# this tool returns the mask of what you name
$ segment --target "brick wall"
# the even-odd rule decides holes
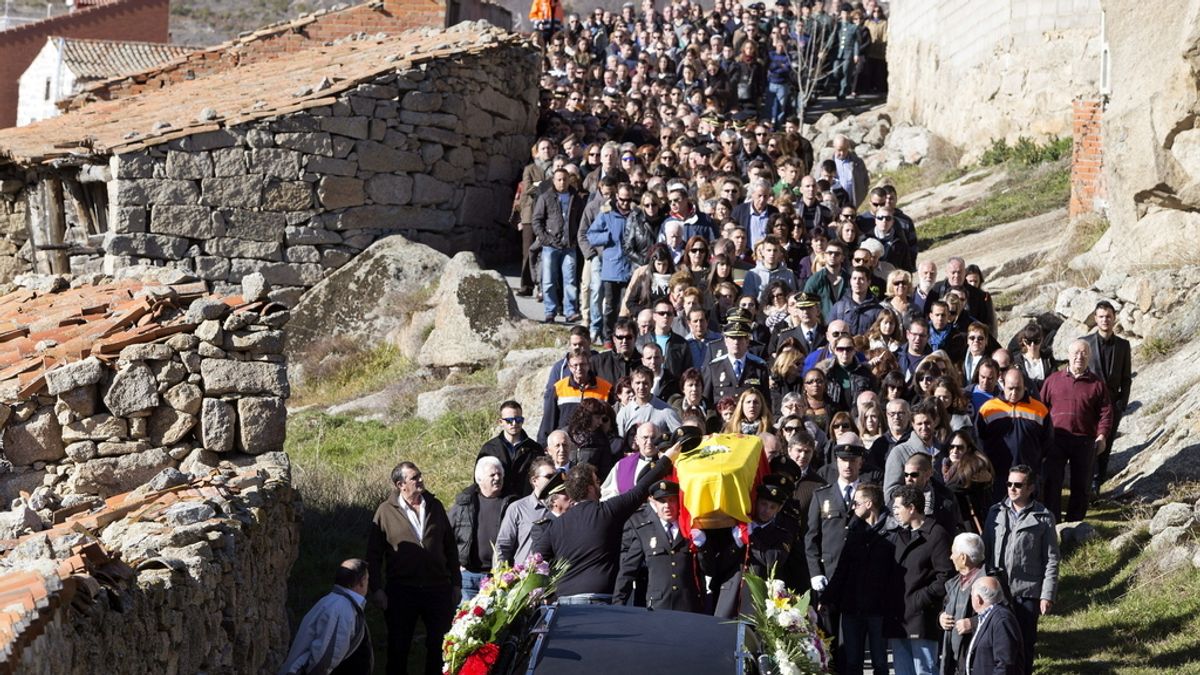
[[[193,52],[184,59],[146,72],[123,78],[117,78],[91,86],[61,106],[66,110],[74,110],[94,100],[111,100],[166,87],[181,81],[193,79],[239,66],[303,50],[318,44],[357,33],[397,32],[420,27],[446,27],[446,5],[439,0],[384,0],[360,4],[344,9],[267,27],[248,37],[207,49]]]
[[[155,42],[168,42],[169,0],[122,0],[92,7],[0,32],[0,128],[15,125],[17,111],[19,78],[43,47],[49,36]]]
[[[1097,211],[1106,195],[1103,173],[1103,150],[1101,128],[1104,106],[1100,100],[1077,100],[1073,101],[1073,151],[1070,181],[1071,189],[1068,214],[1073,217]]]

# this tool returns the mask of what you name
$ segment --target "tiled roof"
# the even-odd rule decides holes
[[[523,38],[489,26],[485,30],[466,23],[444,30],[423,29],[325,45],[175,85],[167,89],[91,105],[79,110],[29,125],[0,131],[0,157],[19,163],[37,163],[73,155],[95,156],[138,149],[199,133],[333,103],[336,95],[389,71],[406,70],[429,60],[496,49],[499,45],[520,43]]]
[[[48,39],[55,41],[62,40],[62,64],[81,79],[92,80],[130,74],[154,67],[192,51],[193,47],[171,44],[66,38],[53,37]]]
[[[163,286],[132,281],[125,281],[106,285],[86,286],[48,293],[20,290],[0,298],[0,401],[24,400],[45,390],[45,372],[61,365],[93,356],[103,361],[114,361],[125,346],[156,341],[196,327],[186,321],[183,312],[194,299],[208,295],[206,283],[200,282]],[[260,310],[262,303],[245,304],[240,296],[220,299],[240,311]]]
[[[124,558],[109,551],[99,539],[100,532],[109,524],[128,517],[141,522],[161,522],[168,507],[179,502],[226,502],[240,491],[241,480],[251,481],[261,475],[256,467],[247,467],[233,475],[212,475],[198,478],[186,484],[151,492],[136,491],[111,497],[100,507],[91,509],[65,508],[55,512],[51,529],[22,536],[18,539],[0,541],[0,568],[10,568],[0,572],[0,668],[7,673],[22,651],[41,635],[63,605],[90,603],[103,585],[120,589],[141,569],[155,566],[157,561]],[[57,566],[37,565],[21,570],[22,564],[9,565],[8,554],[33,538],[45,538],[46,542],[71,541],[70,554],[56,561]]]

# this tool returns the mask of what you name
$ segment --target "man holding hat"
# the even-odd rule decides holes
[[[820,487],[814,491],[808,514],[808,527],[805,539],[805,544],[808,566],[811,576],[811,586],[818,599],[818,610],[822,612],[826,627],[835,628],[839,625],[839,618],[834,610],[820,602],[821,595],[836,572],[847,537],[847,532],[853,514],[854,494],[860,482],[860,473],[866,452],[861,445],[839,443],[835,448],[837,479],[830,484]],[[836,635],[837,630],[829,630],[830,635]]]
[[[590,464],[580,464],[569,471],[566,480],[566,496],[574,504],[558,518],[549,523],[534,544],[533,550],[547,560],[563,560],[568,564],[557,589],[560,604],[610,604],[618,570],[620,545],[625,522],[643,505],[655,484],[671,472],[674,460],[683,452],[696,448],[702,437],[702,431],[693,427],[680,427],[671,438],[672,446],[660,455],[652,467],[630,491],[603,502],[599,501],[600,485],[594,469]]]
[[[703,612],[704,605],[692,549],[678,522],[680,511],[680,488],[678,483],[666,479],[658,481],[652,488],[648,505],[638,512],[626,523],[623,539],[621,564],[613,595],[613,604],[624,604],[629,596],[635,579],[645,578],[647,608],[694,612]]]
[[[749,352],[750,345],[751,325],[745,316],[739,314],[736,318],[731,318],[726,324],[723,332],[725,352],[712,359],[706,366],[704,372],[704,398],[711,404],[727,396],[738,397],[746,388],[755,387],[770,401],[769,372],[766,362]]]

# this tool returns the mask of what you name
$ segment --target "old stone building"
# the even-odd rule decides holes
[[[273,286],[272,299],[288,304],[382,235],[400,233],[445,252],[469,249],[485,259],[506,253],[513,236],[505,225],[520,167],[528,156],[536,119],[537,52],[523,39],[484,24],[465,23],[446,30],[425,29],[393,35],[358,36],[115,101],[97,103],[58,118],[0,132],[0,281],[27,269],[45,272],[109,272],[135,264],[177,267],[212,283],[216,293],[228,292],[248,273],[261,272]]]

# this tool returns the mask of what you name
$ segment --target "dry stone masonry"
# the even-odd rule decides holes
[[[21,279],[31,287],[0,299],[0,364],[0,425],[4,425],[0,461],[0,541],[0,606],[22,608],[0,613],[0,662],[27,673],[90,673],[102,662],[109,672],[267,672],[282,658],[289,636],[285,613],[286,579],[298,546],[298,502],[284,449],[288,387],[283,327],[291,312],[267,299],[271,288],[261,273],[245,276],[239,297],[210,296],[205,285],[168,268],[129,269],[149,276],[99,284],[77,279],[71,288],[61,277]]]
[[[209,89],[192,93],[213,98],[213,106],[200,112],[201,121],[216,116],[214,123],[162,120],[151,133],[132,131],[111,140],[109,151],[74,157],[56,172],[30,160],[44,160],[56,132],[40,142],[21,130],[0,132],[0,175],[6,176],[0,219],[32,203],[31,226],[41,247],[22,249],[25,225],[0,227],[0,272],[38,267],[38,271],[109,274],[137,264],[175,267],[210,282],[216,293],[232,293],[247,274],[260,272],[271,286],[270,299],[287,305],[382,236],[398,232],[443,252],[466,250],[489,256],[504,255],[515,243],[506,224],[515,184],[532,142],[537,111],[537,56],[527,42],[484,24],[465,23],[445,31],[427,29],[390,36],[373,36],[321,48],[321,55],[298,53],[270,62],[274,69],[302,68],[301,75],[279,82],[263,82],[263,99],[229,102],[224,99],[242,94],[255,66],[203,79]],[[140,105],[167,107],[161,99],[186,95],[182,85],[136,97]],[[68,136],[60,120],[86,116],[91,108],[46,122]],[[332,89],[352,69],[355,82]],[[287,85],[295,91],[270,91]]]

